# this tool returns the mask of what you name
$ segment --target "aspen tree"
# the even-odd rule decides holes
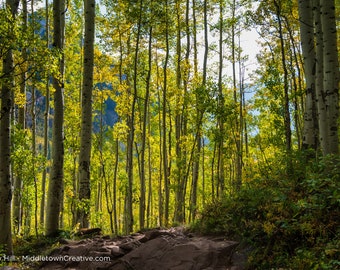
[[[64,23],[65,13],[63,0],[53,0],[53,24],[54,28],[53,35],[53,48],[61,54],[59,61],[59,76],[55,75],[53,79],[54,95],[53,94],[54,102],[54,112],[52,138],[52,160],[51,173],[49,183],[47,202],[46,209],[46,224],[45,231],[46,235],[53,235],[58,232],[60,225],[60,219],[62,206],[63,196],[64,161],[64,129],[63,125],[64,117],[64,97],[63,93],[64,89],[63,75],[64,71],[64,63],[62,54],[64,38]]]
[[[316,149],[317,143],[317,135],[315,131],[315,114],[314,110],[315,106],[315,55],[313,23],[313,19],[312,0],[298,0],[299,7],[300,33],[304,65],[304,69],[306,84],[306,91],[304,119],[303,138],[303,148],[309,148]]]
[[[46,159],[47,159],[48,153],[48,148],[49,142],[48,137],[49,125],[49,121],[50,99],[50,91],[49,74],[47,76],[45,92],[46,90],[46,106],[44,116],[44,133],[43,154]],[[48,167],[43,170],[42,176],[41,187],[42,194],[41,198],[40,211],[40,223],[44,225],[45,221],[45,214],[46,194],[45,196],[46,188],[46,183]],[[46,0],[45,3],[45,9],[46,31],[46,46],[48,49],[50,45],[49,30],[49,5],[48,0]]]
[[[13,188],[14,186],[13,199],[13,206],[12,213],[14,224],[14,233],[20,233],[22,224],[22,194],[23,178],[21,174],[19,174],[13,178],[14,182]],[[27,31],[28,23],[28,18],[27,1],[23,0],[22,3],[22,9],[23,31]],[[26,126],[25,125],[25,115],[26,105],[19,108],[18,119],[18,124],[19,128],[24,130]],[[21,95],[26,96],[26,82],[27,72],[23,71],[21,75],[21,79],[20,90]],[[22,48],[22,58],[27,62],[27,48]]]
[[[81,228],[89,228],[89,215],[91,194],[90,181],[90,172],[92,136],[92,101],[93,79],[94,51],[95,23],[95,0],[84,0],[85,26],[84,48],[83,81],[82,87],[81,126],[81,137],[79,159],[79,198],[80,204],[78,208],[77,218]]]
[[[322,151],[325,155],[330,154],[339,154],[339,140],[338,131],[339,109],[339,66],[337,42],[337,33],[335,11],[335,0],[320,0],[321,11],[320,9],[322,27],[323,41],[323,89],[325,97],[328,128],[327,135],[328,147]]]

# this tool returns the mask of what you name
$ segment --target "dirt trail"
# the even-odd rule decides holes
[[[212,237],[195,235],[187,232],[182,228],[173,228],[169,229],[155,229],[122,237],[111,238],[107,236],[97,236],[79,241],[65,240],[61,240],[62,246],[52,251],[48,259],[54,261],[44,262],[39,269],[49,270],[56,269],[83,270],[87,269],[132,270],[221,270],[227,269],[236,270],[244,269],[246,258],[245,254],[237,251],[238,243],[233,241],[229,241],[220,237]]]

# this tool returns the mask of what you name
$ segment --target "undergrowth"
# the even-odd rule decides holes
[[[41,235],[38,237],[34,236],[22,237],[16,236],[13,240],[13,255],[5,255],[6,253],[5,249],[1,250],[0,248],[0,267],[5,266],[15,267],[18,269],[38,269],[40,264],[38,257],[41,256],[45,256],[49,255],[51,251],[59,246],[59,240],[65,238],[69,238],[69,233],[64,231],[59,231],[58,234],[53,237],[48,237]]]
[[[192,226],[197,231],[204,233],[221,233],[241,239],[243,243],[251,247],[252,251],[248,259],[248,269],[340,269],[340,160],[333,158],[324,158],[311,162],[306,162],[296,157],[289,174],[273,168],[271,174],[253,180],[245,185],[237,194],[219,201],[213,202],[204,209],[198,222]]]

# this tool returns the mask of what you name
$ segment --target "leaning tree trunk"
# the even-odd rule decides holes
[[[91,146],[92,124],[92,99],[93,77],[94,51],[95,18],[95,0],[84,0],[85,22],[84,56],[84,71],[82,93],[81,124],[81,136],[79,160],[79,197],[80,203],[77,215],[81,228],[85,228],[89,227],[89,221],[90,199],[91,192],[90,187],[90,168]]]

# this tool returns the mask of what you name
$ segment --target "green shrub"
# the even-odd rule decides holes
[[[297,269],[340,269],[340,228],[340,168],[339,161],[333,158],[323,158],[315,162],[304,163],[304,162],[294,158],[293,174],[277,172],[273,169],[273,173],[260,179],[254,180],[233,196],[211,204],[201,213],[201,217],[194,228],[204,233],[222,233],[240,239],[248,245],[252,246],[253,253],[248,257],[251,268],[262,269],[280,268]]]

